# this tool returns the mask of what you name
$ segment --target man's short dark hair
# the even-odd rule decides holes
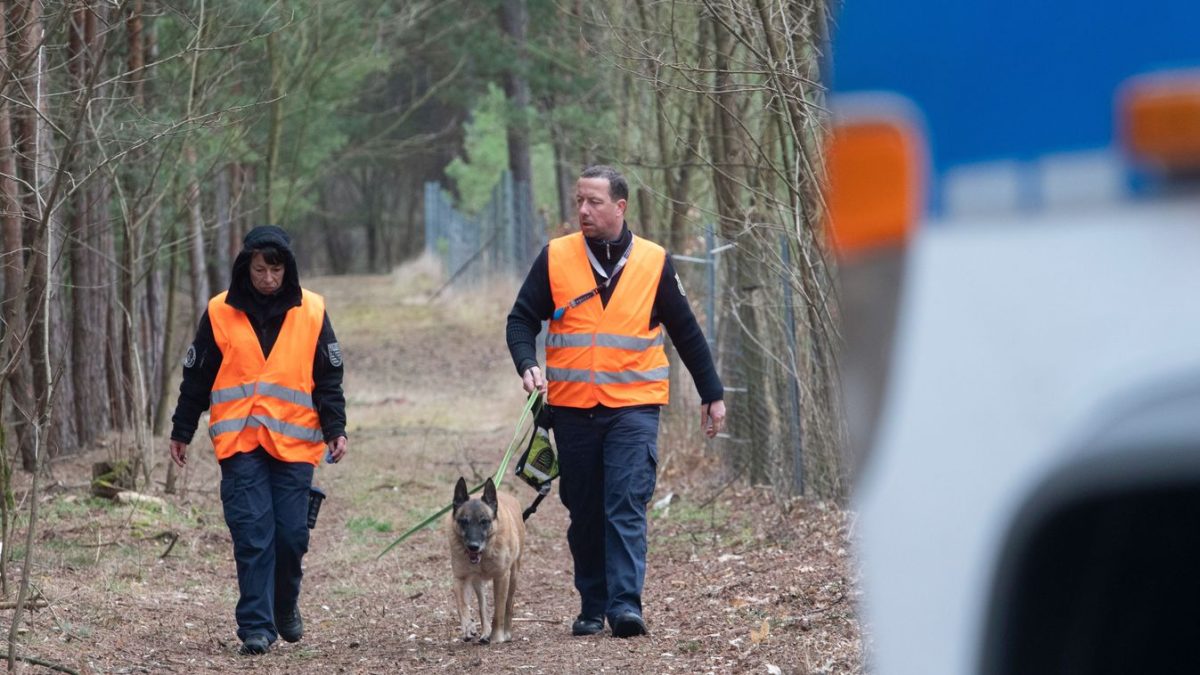
[[[623,175],[610,166],[604,165],[595,165],[587,167],[580,175],[580,178],[602,178],[608,180],[610,197],[615,201],[620,200],[628,200],[629,189],[627,181]]]

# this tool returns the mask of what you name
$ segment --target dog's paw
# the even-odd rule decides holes
[[[479,644],[484,645],[490,644],[490,638],[488,637],[482,637],[478,640]]]

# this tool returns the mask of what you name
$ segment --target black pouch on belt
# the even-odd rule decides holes
[[[312,530],[315,526],[322,503],[326,496],[323,490],[313,485],[310,489],[307,516],[307,527]]]

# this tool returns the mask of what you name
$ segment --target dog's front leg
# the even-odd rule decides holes
[[[480,640],[480,644],[487,644],[492,630],[492,625],[488,614],[487,605],[488,605],[484,591],[483,582],[481,578],[475,577],[472,581],[472,586],[478,603],[478,607],[481,629],[480,635],[482,636]]]
[[[472,619],[467,606],[465,598],[465,580],[456,577],[454,581],[454,586],[453,590],[461,628],[461,636],[463,641],[470,641],[473,637],[473,630]]]
[[[513,565],[508,576],[508,585],[505,604],[505,615],[504,629],[510,640],[511,638],[515,593],[517,588],[519,575],[519,561]]]
[[[512,576],[510,570],[493,579],[493,598],[494,612],[492,620],[492,629],[487,641],[494,643],[508,642],[511,638],[510,630],[511,624],[507,616],[507,608],[511,606],[508,597],[509,587]]]

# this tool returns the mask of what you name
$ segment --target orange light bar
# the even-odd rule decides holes
[[[1118,98],[1117,120],[1120,127],[1119,134],[1126,150],[1137,161],[1167,170],[1200,168],[1200,71],[1179,71],[1172,73],[1154,74],[1134,77],[1124,85]]]
[[[832,242],[835,252],[842,257],[877,247],[903,245],[923,213],[923,139],[916,129],[903,120],[873,118],[836,123],[827,142],[826,159],[829,185],[826,197]]]

